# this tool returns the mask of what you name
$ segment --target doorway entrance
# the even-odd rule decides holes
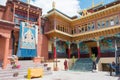
[[[94,53],[96,58],[98,54],[98,50],[97,47],[91,47],[91,51],[93,55]]]

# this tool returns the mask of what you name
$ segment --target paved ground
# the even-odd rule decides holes
[[[53,72],[52,74],[44,76],[42,78],[34,79],[31,80],[120,80],[118,76],[117,77],[115,76],[109,76],[109,73],[107,72],[93,72],[95,73],[91,72],[80,72],[66,71],[55,71],[57,72]],[[24,79],[17,79],[20,80],[26,80]]]

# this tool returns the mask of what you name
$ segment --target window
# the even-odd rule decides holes
[[[81,33],[81,29],[79,25],[78,28],[79,33]]]
[[[74,33],[72,29],[71,33],[73,34]]]
[[[85,31],[87,31],[87,24],[85,24]]]
[[[74,29],[74,33],[76,33],[76,29]]]
[[[60,30],[60,26],[58,24],[58,30]]]
[[[114,20],[112,18],[110,22],[111,26],[115,25],[114,24]]]
[[[79,28],[79,33],[81,33],[81,28]]]
[[[62,27],[60,25],[60,31],[62,31]]]
[[[97,23],[98,30],[100,28],[107,27],[119,24],[120,21],[118,16],[117,15],[115,16],[107,17],[107,18],[99,20]]]
[[[98,22],[97,25],[98,28],[102,27],[101,26],[101,22]]]
[[[63,27],[63,32],[65,32],[64,25]]]
[[[87,31],[87,27],[85,27],[85,31]]]
[[[84,27],[82,27],[82,32],[84,32]]]
[[[88,31],[90,31],[91,30],[90,23],[88,25]]]
[[[119,20],[118,15],[115,19],[115,24],[119,24]]]
[[[105,27],[105,23],[106,22],[102,21],[102,27]]]
[[[68,32],[68,28],[66,28],[66,32]]]
[[[40,27],[40,31],[39,29],[40,34],[44,34],[44,27]]]
[[[14,22],[15,24],[19,24],[19,20],[16,18],[15,17]]]
[[[66,32],[66,27],[64,27],[64,32]]]
[[[91,26],[92,30],[94,30],[95,26],[94,28],[94,24],[93,22]]]
[[[109,25],[109,20],[107,20],[106,23],[106,27],[110,26]]]

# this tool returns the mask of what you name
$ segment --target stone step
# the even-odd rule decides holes
[[[28,69],[10,69],[12,70],[8,70],[2,71],[1,69],[0,74],[8,73],[15,72],[17,71],[20,72],[26,71],[27,73]],[[47,68],[42,68],[45,70],[43,71],[48,71]]]
[[[23,74],[27,75],[27,71],[25,70],[23,71],[13,71],[5,73],[0,73],[0,78],[3,77],[10,76],[14,76],[12,75],[16,72],[19,72],[19,75],[25,75]],[[53,73],[51,72],[53,71],[49,71],[46,70],[42,73],[45,75]]]
[[[24,79],[28,79],[24,76],[27,76],[27,72],[25,72],[21,74],[19,73],[17,77],[13,77],[13,74],[6,75],[0,76],[1,79],[4,80],[11,80]],[[43,75],[48,75],[52,74],[52,71],[47,71],[46,73],[45,71]]]
[[[27,79],[23,77],[27,75],[28,68],[36,68],[37,67],[45,69],[44,70],[43,74],[46,75],[52,74],[52,71],[51,70],[47,70],[47,66],[44,66],[44,64],[38,63],[36,64],[32,62],[34,61],[19,61],[21,62],[17,63],[21,65],[20,69],[12,69],[12,65],[8,65],[7,68],[8,69],[2,70],[4,69],[0,69],[0,80],[14,80]],[[13,75],[15,72],[19,72],[19,75],[17,77],[13,77]]]
[[[27,66],[23,65],[20,65],[20,69],[24,68],[28,68],[37,67],[43,67],[43,65],[25,65]],[[7,71],[9,69],[12,69],[12,65],[11,65],[7,67]]]
[[[22,78],[22,80],[25,79],[27,79],[22,75],[18,75],[17,77],[9,76],[0,78],[3,80],[21,80]]]
[[[91,71],[92,69],[92,60],[89,58],[81,58],[79,59],[78,59],[72,67],[71,70],[80,71]]]

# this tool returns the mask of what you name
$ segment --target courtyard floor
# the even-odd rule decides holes
[[[111,75],[110,77],[109,72],[81,72],[67,71],[54,71],[52,74],[46,75],[41,78],[33,79],[30,80],[120,80],[120,78],[118,76],[114,76],[114,73],[112,77]],[[17,79],[20,80],[27,80],[25,79]]]

